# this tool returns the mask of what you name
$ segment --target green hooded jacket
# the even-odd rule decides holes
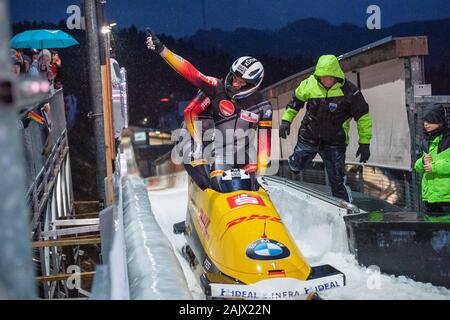
[[[432,173],[426,173],[424,169],[424,165],[423,161],[425,156],[425,151],[422,157],[415,162],[415,170],[419,173],[423,175],[422,182],[422,201],[431,203],[450,202],[450,148],[446,148],[445,150],[439,150],[439,147],[445,135],[440,135],[429,143],[429,153],[432,157],[432,161],[431,165],[432,169]],[[450,139],[447,135],[446,139]]]
[[[295,91],[293,98],[287,106],[282,119],[291,123],[300,110],[305,104],[307,110],[299,132],[299,139],[304,142],[315,143],[325,143],[329,145],[340,146],[346,146],[349,142],[350,121],[352,117],[356,121],[359,135],[359,143],[364,144],[369,144],[372,136],[372,120],[369,112],[369,108],[362,94],[358,88],[350,82],[345,79],[345,75],[339,64],[338,59],[333,55],[325,55],[320,57],[313,75],[301,82]],[[320,83],[319,78],[325,76],[333,76],[339,80],[335,85],[328,90]]]

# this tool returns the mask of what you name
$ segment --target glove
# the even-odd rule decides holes
[[[280,126],[279,133],[279,137],[284,139],[288,138],[287,137],[290,133],[290,129],[291,123],[287,122],[289,121],[282,120],[282,122]]]
[[[362,163],[366,163],[370,157],[370,145],[368,144],[359,144],[359,148],[358,149],[355,157],[358,158],[359,155],[361,155],[360,162]]]
[[[148,28],[146,28],[147,39],[146,42],[148,49],[152,50],[159,54],[160,53],[164,50],[165,46],[164,45],[159,39],[153,31],[152,31]]]

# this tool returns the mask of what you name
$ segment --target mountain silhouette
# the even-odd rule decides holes
[[[309,18],[296,21],[276,31],[241,28],[228,32],[216,29],[198,31],[195,35],[185,38],[201,50],[209,50],[213,49],[225,52],[235,57],[243,55],[269,55],[283,58],[301,56],[316,59],[323,54],[330,54],[340,55],[389,36],[399,37],[428,35],[430,54],[429,59],[433,65],[448,62],[450,58],[450,19],[402,23],[378,30],[370,30],[366,28],[350,24],[333,25],[323,19]]]

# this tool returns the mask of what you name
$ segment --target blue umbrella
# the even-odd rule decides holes
[[[21,48],[35,49],[58,48],[64,48],[79,44],[78,41],[68,34],[60,30],[31,30],[23,32],[14,36],[11,42],[11,47],[16,49]]]

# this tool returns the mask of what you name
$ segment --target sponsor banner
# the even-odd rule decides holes
[[[241,176],[240,169],[231,169],[230,174],[231,172],[231,178],[241,178]]]
[[[210,224],[210,220],[208,216],[204,211],[203,209],[200,209],[199,222],[200,227],[202,232],[206,239],[207,241],[209,238],[209,234],[207,230]]]
[[[262,239],[255,241],[249,245],[246,251],[247,257],[254,260],[278,260],[286,258],[290,256],[290,252],[288,248],[282,243],[278,241],[270,239]],[[271,275],[270,270],[268,275]],[[284,276],[284,270],[283,273]]]
[[[255,58],[249,58],[245,60],[242,64],[246,66],[244,67],[248,67],[247,68],[251,66],[251,65],[257,61],[257,59]]]
[[[282,223],[282,220],[278,217],[266,215],[253,214],[249,216],[243,216],[233,220],[227,223],[227,229],[228,229],[234,226],[243,222],[254,220],[265,220],[272,221],[280,223]]]
[[[210,85],[217,87],[218,85],[218,80],[215,78],[203,75],[200,71],[198,74],[198,75],[202,80]]]
[[[259,127],[272,127],[272,121],[260,121],[258,124]]]
[[[211,101],[209,98],[206,98],[202,103],[200,107],[202,111],[206,110],[206,108],[210,105]]]
[[[241,110],[240,117],[241,119],[245,121],[254,123],[258,123],[259,119],[259,115],[246,110]]]
[[[146,141],[147,137],[146,132],[135,132],[134,134],[134,138],[135,142],[141,142]]]
[[[271,118],[273,113],[271,109],[267,109],[264,114],[264,118],[269,119],[267,118]]]
[[[250,179],[250,177],[248,173],[242,169],[232,169],[225,171],[225,173],[222,179],[224,181],[230,181],[237,178],[244,180],[246,179]]]
[[[211,297],[216,298],[224,298],[259,299],[288,300],[301,300],[306,299],[313,293],[319,293],[328,290],[342,287],[345,285],[343,274],[339,274],[316,279],[303,281],[292,278],[274,278],[261,281],[251,285],[245,285],[223,284],[211,283]]]
[[[253,163],[251,164],[250,164],[242,168],[242,170],[243,170],[248,173],[256,172],[257,170],[257,164]]]
[[[228,117],[232,116],[235,112],[235,108],[233,104],[233,103],[227,100],[221,100],[219,104],[219,109],[222,115]]]
[[[263,199],[259,196],[248,194],[243,193],[232,197],[227,198],[228,203],[230,207],[231,208],[235,208],[240,207],[246,205],[256,205],[265,206]]]

